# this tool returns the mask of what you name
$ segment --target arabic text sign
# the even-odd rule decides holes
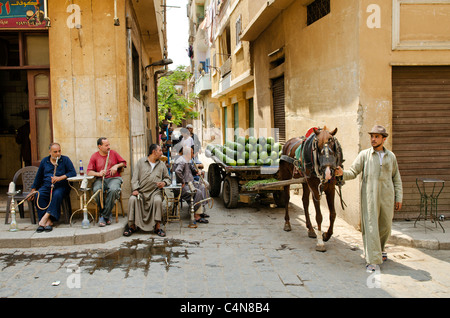
[[[44,28],[46,27],[46,23],[44,19],[44,6],[41,0],[27,1],[0,0],[0,29],[15,29]]]

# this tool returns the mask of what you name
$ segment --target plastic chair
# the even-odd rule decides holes
[[[23,185],[22,192],[19,194],[14,196],[14,198],[17,203],[25,199],[25,198],[31,191],[31,187],[33,183],[39,167],[31,166],[26,167],[22,168],[16,172],[13,178],[13,182],[17,185],[19,179],[20,177]],[[30,217],[32,224],[36,224],[35,211],[34,201],[27,201],[28,204]],[[11,201],[12,197],[8,196],[7,206],[6,211],[5,220],[5,224],[8,224],[8,222],[11,206]],[[24,219],[24,210],[23,204],[19,206],[20,217]]]

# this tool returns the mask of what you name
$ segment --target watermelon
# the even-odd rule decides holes
[[[247,161],[247,165],[250,166],[255,166],[256,165],[256,161],[252,159],[250,159]]]
[[[245,137],[240,137],[242,136],[238,137],[236,141],[237,141],[238,144],[245,145]]]
[[[259,137],[258,140],[258,144],[263,145],[264,145],[268,142],[267,141],[265,137]]]
[[[281,147],[280,143],[275,143],[272,145],[272,149],[270,150],[275,151],[277,151],[278,152],[282,150]]]
[[[256,162],[258,158],[258,153],[255,151],[251,152],[249,155],[249,159],[250,159]]]
[[[274,151],[273,150],[270,154],[270,159],[274,160],[278,159],[278,152]]]
[[[267,159],[268,159],[268,153],[265,151],[263,151],[259,153],[259,158],[263,160],[263,161]]]
[[[252,136],[250,136],[249,139],[248,143],[252,145],[256,145],[257,143],[257,141],[256,137]]]
[[[244,159],[238,159],[237,161],[237,165],[240,166],[245,166],[246,162]]]
[[[272,137],[267,137],[266,142],[267,140],[267,144],[273,145],[275,143],[275,139]]]

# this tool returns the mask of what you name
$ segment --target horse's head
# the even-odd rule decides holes
[[[334,137],[337,132],[337,128],[330,132],[325,127],[322,129],[314,129],[315,137],[317,144],[318,171],[323,181],[329,181],[332,177],[337,166],[341,164],[342,155],[339,143],[335,137]]]

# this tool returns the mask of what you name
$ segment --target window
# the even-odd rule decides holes
[[[249,123],[248,121],[249,130],[249,134],[250,136],[254,136],[254,102],[253,98],[250,98],[248,101],[248,117]]]
[[[237,103],[236,102],[233,106],[234,124],[234,141],[237,141],[237,137],[239,137],[239,104]]]
[[[310,25],[325,16],[330,13],[330,0],[316,0],[307,6],[307,25]]]
[[[132,52],[132,67],[133,87],[133,95],[136,100],[140,101],[140,73],[139,64],[140,66],[139,59],[139,55],[133,43]]]
[[[49,40],[48,33],[30,32],[0,32],[0,67],[17,67],[32,66],[47,67],[50,65],[49,52]]]
[[[241,40],[240,38],[242,30],[242,19],[241,15],[237,18],[235,27],[236,29],[236,47],[240,46],[241,44]]]

